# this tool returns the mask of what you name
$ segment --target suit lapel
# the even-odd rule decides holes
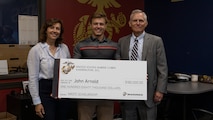
[[[145,33],[143,44],[143,49],[142,56],[142,60],[146,60],[148,49],[149,40],[149,36],[148,33]]]
[[[130,35],[126,38],[125,43],[126,48],[123,50],[125,50],[124,54],[125,52],[125,58],[128,58],[129,60],[129,51],[130,47],[129,49],[130,43],[130,41],[131,35]]]

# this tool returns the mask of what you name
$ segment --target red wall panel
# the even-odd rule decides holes
[[[7,103],[6,96],[11,93],[11,91],[15,92],[16,94],[21,93],[22,87],[23,86],[18,86],[20,87],[16,87],[4,89],[0,90],[0,112],[4,112],[7,111],[6,105]],[[7,85],[15,83],[20,82],[21,85],[22,81],[24,81],[28,79],[26,78],[18,78],[16,79],[10,79],[4,80],[0,80],[0,84],[4,84],[5,83]],[[7,87],[6,85],[5,87]]]
[[[73,45],[80,40],[81,40],[87,36],[89,30],[88,29],[88,19],[90,15],[97,11],[105,12],[107,15],[109,21],[108,28],[106,32],[106,36],[111,39],[115,41],[116,41],[122,36],[126,35],[130,33],[130,30],[128,25],[129,15],[133,9],[140,9],[144,10],[144,0],[134,0],[134,2],[130,0],[131,1],[123,0],[46,0],[46,18],[57,18],[62,19],[64,24],[65,30],[64,37],[65,41],[64,41],[69,47],[72,54]]]

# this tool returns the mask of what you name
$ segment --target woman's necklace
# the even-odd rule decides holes
[[[54,56],[56,52],[57,47],[53,46],[55,47],[51,47],[50,45],[49,49],[52,55]]]

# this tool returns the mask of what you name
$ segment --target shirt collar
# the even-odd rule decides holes
[[[90,39],[93,41],[99,41],[101,44],[103,42],[107,42],[107,40],[105,36],[102,41],[100,41],[98,39],[91,36]]]
[[[46,43],[42,43],[40,42],[42,48],[48,48],[50,46],[45,42]],[[59,44],[58,47],[61,47],[61,44]]]
[[[135,36],[132,32],[132,38],[135,40],[137,38],[137,40],[142,40],[144,38],[145,32],[145,31],[137,37]]]

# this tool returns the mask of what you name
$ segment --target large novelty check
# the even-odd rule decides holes
[[[118,60],[105,60],[83,59],[60,59],[55,61],[55,70],[53,85],[53,96],[60,98],[88,99],[101,99],[122,100],[147,100],[147,61],[140,61]]]

